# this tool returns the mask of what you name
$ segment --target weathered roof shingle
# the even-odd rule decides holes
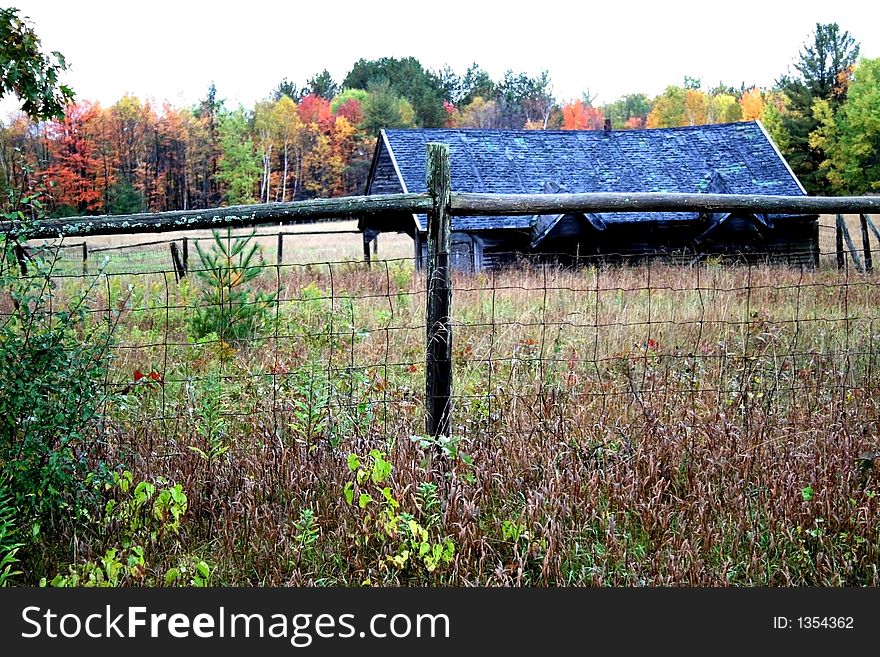
[[[384,130],[385,136],[408,192],[425,192],[425,151],[428,142],[442,142],[450,145],[452,191],[502,193],[543,193],[558,186],[570,192],[709,192],[718,184],[719,175],[728,194],[805,195],[803,189],[758,122],[751,122],[664,129],[613,131],[524,131],[457,129]],[[453,230],[533,229],[535,217],[453,217]],[[606,223],[641,221],[672,221],[692,218],[694,213],[603,213],[597,216]],[[425,216],[418,217],[422,230],[426,229]],[[381,137],[378,148],[385,148]]]

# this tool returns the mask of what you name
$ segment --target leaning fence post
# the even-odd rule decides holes
[[[838,229],[842,234],[857,271],[861,273],[865,273],[855,245],[846,226],[845,221],[842,215],[838,214],[837,217],[837,221]]]
[[[446,144],[428,143],[426,155],[426,186],[432,200],[432,207],[428,214],[427,314],[426,387],[426,432],[433,437],[450,436],[451,418],[452,362],[451,305],[452,290],[450,265],[451,219],[449,212],[451,192],[449,148]]]
[[[861,233],[863,246],[864,262],[865,271],[869,273],[873,270],[872,256],[869,238],[867,219],[865,214],[860,214]]]

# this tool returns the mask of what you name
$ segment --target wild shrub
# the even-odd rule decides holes
[[[88,306],[102,277],[98,273],[61,295],[53,278],[54,258],[35,254],[25,258],[26,220],[42,212],[38,193],[19,201],[19,208],[4,213],[5,219],[23,222],[23,230],[16,236],[5,236],[0,243],[0,435],[0,474],[8,478],[8,494],[12,498],[20,530],[27,526],[28,535],[38,538],[42,529],[78,519],[93,501],[86,477],[106,471],[98,456],[101,413],[112,397],[105,384],[110,363],[115,321],[119,317],[109,310],[96,319],[89,314]]]
[[[50,580],[43,578],[39,585],[62,588],[73,587],[115,587],[127,585],[207,586],[211,572],[210,566],[200,558],[190,555],[176,556],[169,568],[160,567],[164,554],[176,552],[180,542],[181,524],[188,507],[187,495],[179,484],[169,485],[164,480],[153,483],[146,481],[135,482],[131,471],[113,474],[112,481],[103,485],[104,491],[110,494],[101,519],[93,521],[108,544],[102,547],[98,558],[69,565]]]
[[[393,489],[391,479],[393,467],[380,450],[373,448],[365,458],[351,452],[348,457],[348,468],[353,477],[343,487],[343,495],[347,504],[359,511],[361,533],[356,538],[360,551],[371,556],[364,583],[368,585],[394,582],[403,579],[430,580],[452,563],[455,553],[455,545],[451,537],[438,535],[439,500],[434,499],[437,491],[428,486],[420,487],[418,499],[421,522],[413,513],[403,510],[398,496]]]

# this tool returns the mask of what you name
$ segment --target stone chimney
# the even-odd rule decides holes
[[[612,120],[609,118],[605,118],[604,123],[604,130],[606,133],[611,131],[612,129]]]

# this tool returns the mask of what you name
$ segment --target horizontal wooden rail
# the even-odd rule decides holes
[[[676,193],[497,194],[452,192],[449,211],[452,216],[472,216],[558,214],[573,212],[709,212],[734,211],[811,214],[830,213],[865,213],[880,210],[880,197],[825,197]],[[284,222],[302,223],[327,218],[354,218],[387,214],[425,214],[431,207],[431,197],[425,193],[347,197],[197,210],[53,219],[34,222],[28,234],[31,239],[66,237],[169,232],[183,230],[249,227]],[[0,222],[0,233],[18,233],[23,229],[19,222]]]
[[[377,196],[357,196],[292,202],[237,206],[210,209],[124,215],[110,215],[44,220],[33,223],[28,233],[30,239],[55,238],[65,236],[87,236],[168,232],[184,230],[245,227],[284,222],[303,222],[326,218],[353,218],[390,213],[424,213],[432,206],[429,194],[394,194]],[[13,234],[21,232],[23,226],[18,222],[0,222],[0,233]]]
[[[860,213],[880,210],[880,197],[825,197],[676,193],[594,193],[572,194],[497,194],[452,192],[450,214],[457,216],[526,215],[541,214],[562,214],[572,212],[618,212],[693,211],[702,212],[741,211],[767,213],[795,213],[808,214],[831,213]]]

